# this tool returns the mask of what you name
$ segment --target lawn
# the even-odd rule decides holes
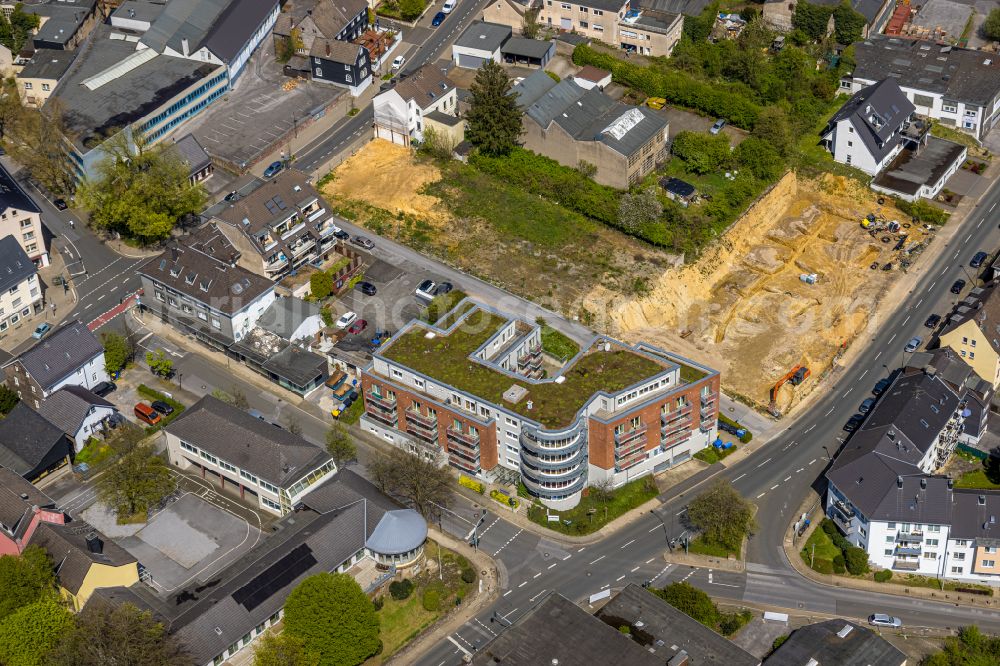
[[[990,478],[985,468],[982,468],[966,472],[953,483],[956,488],[980,489],[1000,489],[1000,483]]]
[[[826,111],[817,122],[812,131],[806,133],[798,140],[792,160],[796,166],[813,176],[831,173],[860,180],[866,183],[871,179],[861,171],[853,167],[834,161],[832,154],[820,144],[820,136],[831,118],[847,100],[848,96],[837,96],[830,104]]]
[[[543,351],[548,354],[565,362],[575,356],[580,350],[580,346],[569,337],[553,328],[547,324],[543,324],[541,333],[542,345]]]
[[[994,592],[993,587],[978,584],[943,580],[934,577],[915,574],[906,574],[900,575],[896,574],[887,581],[893,584],[914,587],[920,587],[939,590],[971,593],[986,596],[993,596]]]
[[[106,442],[91,438],[87,443],[75,457],[73,462],[77,464],[85,463],[92,468],[95,468],[108,458],[113,452],[111,446]]]
[[[817,525],[801,551],[801,555],[805,563],[819,573],[833,573],[833,561],[836,556],[841,554],[841,550],[835,545],[829,535],[823,530],[821,525]]]
[[[467,297],[466,293],[460,290],[452,290],[452,291],[435,297],[426,307],[421,314],[421,319],[431,324],[436,324],[441,320],[445,323],[439,327],[444,328],[451,324],[451,319],[445,320],[444,316],[453,310],[458,303]],[[462,310],[466,312],[468,308],[463,307]]]
[[[388,595],[384,596],[385,601],[382,609],[377,613],[380,621],[380,637],[383,643],[383,652],[381,656],[387,658],[399,650],[409,641],[431,624],[441,615],[441,610],[433,612],[424,609],[422,603],[422,588],[418,588],[407,599],[399,601]]]
[[[741,552],[735,552],[728,548],[711,542],[705,541],[699,536],[688,543],[688,551],[692,553],[724,558],[732,557],[737,558],[741,557]]]
[[[502,394],[514,384],[509,376],[467,358],[494,335],[506,319],[478,308],[468,316],[462,325],[446,336],[426,337],[426,329],[417,325],[395,340],[383,352],[384,356],[456,388],[469,392],[495,404],[504,404]],[[511,409],[536,421],[549,429],[569,425],[578,411],[598,391],[614,393],[663,371],[664,366],[642,355],[620,348],[612,351],[594,351],[585,354],[563,373],[564,383],[521,384],[530,391],[527,396]],[[527,407],[529,400],[532,404],[531,411]]]
[[[339,419],[341,422],[347,425],[353,425],[357,423],[364,412],[364,400],[355,400],[347,410],[342,413]]]
[[[613,491],[612,496],[606,503],[597,497],[597,493],[587,492],[576,507],[566,511],[549,513],[560,516],[559,522],[548,522],[546,515],[546,508],[535,505],[529,507],[528,517],[537,524],[562,533],[579,535],[592,533],[620,516],[654,498],[659,492],[654,480],[648,476],[628,483]],[[565,521],[571,521],[568,526]]]

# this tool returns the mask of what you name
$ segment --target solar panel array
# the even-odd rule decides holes
[[[245,607],[247,611],[251,611],[316,564],[317,560],[308,544],[301,544],[270,566],[251,581],[233,593],[232,599]]]

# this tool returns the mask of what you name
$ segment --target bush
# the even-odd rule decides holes
[[[389,592],[393,599],[401,601],[407,599],[413,591],[414,585],[410,579],[404,579],[392,582],[389,587]]]
[[[477,577],[476,571],[470,567],[462,569],[461,576],[462,581],[468,584],[472,584],[476,581]]]
[[[876,582],[884,583],[889,581],[892,577],[892,570],[881,570],[874,573],[873,577]]]
[[[869,571],[868,558],[867,553],[863,548],[853,546],[845,550],[844,555],[848,572],[853,575],[861,575]]]
[[[480,494],[484,494],[485,490],[484,484],[464,475],[460,475],[459,480],[459,484]]]
[[[373,599],[373,605],[376,611],[378,611],[382,609],[384,605],[384,597],[380,596]]]
[[[330,274],[324,271],[316,271],[310,277],[310,295],[317,300],[324,300],[330,296],[333,290],[333,282]]]
[[[845,559],[843,554],[837,554],[834,558],[832,563],[834,573],[838,574],[842,574],[846,572],[846,566]]]
[[[786,634],[781,636],[780,636],[775,639],[772,644],[772,651],[774,651],[781,647],[789,638],[791,634]]]
[[[682,131],[675,136],[671,149],[672,154],[685,162],[689,171],[696,174],[706,174],[716,172],[728,167],[731,161],[729,138],[724,134],[713,135],[700,132]]]
[[[895,206],[902,212],[917,221],[940,225],[945,224],[949,218],[950,214],[921,199],[915,202],[908,202],[898,198],[894,200]]]
[[[429,588],[423,592],[422,605],[425,610],[431,612],[435,612],[440,609],[441,601],[441,593],[439,589],[435,588]]]

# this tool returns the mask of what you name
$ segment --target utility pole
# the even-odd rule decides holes
[[[811,550],[811,559],[810,568],[813,568],[814,564],[815,552],[815,543],[814,543]]]

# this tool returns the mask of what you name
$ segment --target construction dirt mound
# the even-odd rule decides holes
[[[777,405],[782,412],[800,399],[865,326],[890,284],[927,244],[926,231],[906,223],[895,233],[885,231],[872,235],[860,224],[870,212],[885,222],[908,219],[890,205],[879,206],[873,193],[853,181],[829,175],[818,181],[800,181],[790,172],[765,195],[696,263],[660,274],[648,295],[629,299],[596,288],[588,297],[588,309],[608,308],[613,332],[629,340],[644,340],[683,352],[720,369],[727,389],[766,407],[772,385],[799,363],[811,369],[812,379],[795,388],[787,385],[779,391]]]

